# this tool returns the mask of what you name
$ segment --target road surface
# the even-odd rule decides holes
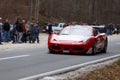
[[[0,54],[0,80],[15,80],[31,76],[47,72],[63,68],[79,64],[95,60],[107,57],[118,54],[120,53],[120,36],[114,35],[116,36],[110,36],[109,39],[108,52],[105,54],[89,55],[78,55],[60,54],[49,54],[48,52],[47,45],[41,46],[43,47],[38,47],[21,49],[15,48],[16,49],[1,51]]]

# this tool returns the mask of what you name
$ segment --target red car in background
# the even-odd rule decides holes
[[[100,33],[98,29],[93,28],[92,26],[84,25],[70,25],[72,26],[68,26],[64,28],[57,34],[53,32],[50,36],[49,34],[48,41],[48,48],[50,53],[62,53],[60,52],[66,53],[70,53],[79,54],[83,53],[88,54],[96,54],[98,52],[106,53],[107,49],[108,40],[107,37],[106,33]]]

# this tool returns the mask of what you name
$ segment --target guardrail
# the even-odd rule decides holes
[[[104,58],[94,61],[88,62],[81,64],[69,67],[57,70],[49,72],[47,72],[45,73],[32,76],[20,79],[18,80],[38,80],[47,76],[50,76],[64,73],[68,72],[79,69],[83,67],[90,66],[88,65],[93,65],[99,63],[100,63],[114,59],[119,58],[120,58],[120,54],[116,55]]]

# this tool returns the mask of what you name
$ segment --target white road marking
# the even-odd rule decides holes
[[[21,58],[31,56],[29,55],[20,55],[18,56],[14,56],[10,57],[0,58],[0,62],[2,60],[14,59],[17,58]]]

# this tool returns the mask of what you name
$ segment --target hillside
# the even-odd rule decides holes
[[[50,20],[51,17],[62,21],[76,21],[81,22],[79,21],[88,22],[93,22],[97,20],[98,22],[103,23],[110,23],[110,22],[114,23],[118,23],[120,22],[119,18],[120,20],[120,0],[40,0],[40,6],[39,15],[39,19],[43,18],[41,19],[45,21],[48,20]],[[5,17],[6,17],[10,18],[12,21],[17,18],[15,17],[21,16],[27,18],[29,18],[30,12],[30,0],[0,0],[0,16]],[[32,17],[34,17],[34,6],[35,0],[33,0],[33,13]]]
[[[0,16],[4,18],[8,18],[13,21],[15,19],[19,16],[22,16],[28,18],[29,8],[28,4],[28,0],[0,0]]]

